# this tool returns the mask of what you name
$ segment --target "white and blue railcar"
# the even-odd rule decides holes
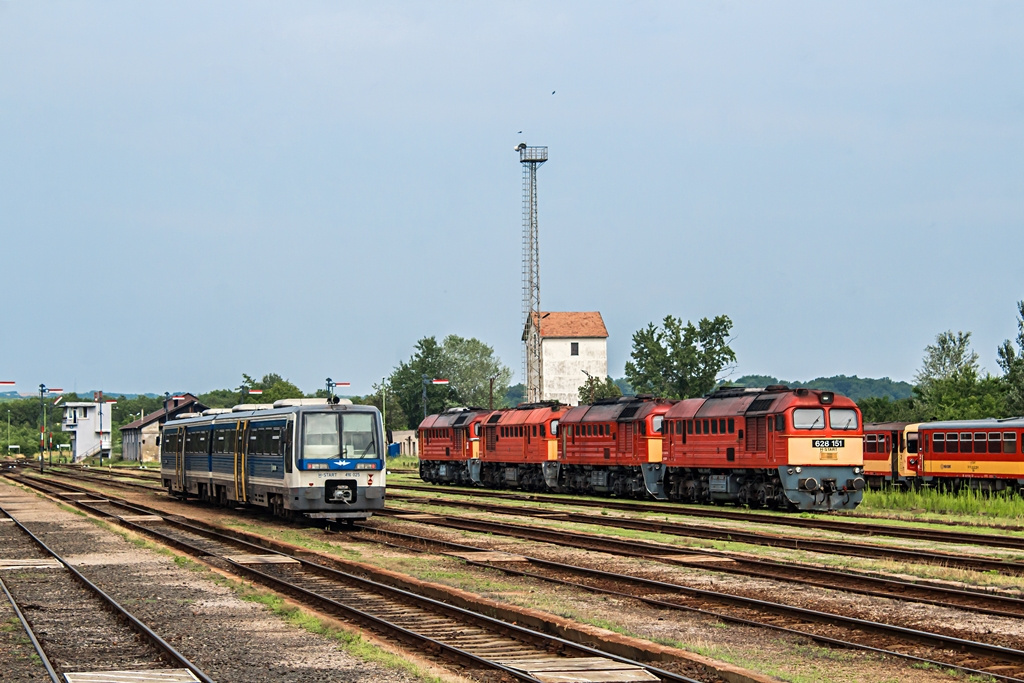
[[[353,405],[345,399],[285,399],[270,405],[240,405],[230,409],[211,410],[169,421],[163,427],[161,443],[161,479],[170,496],[194,498],[227,506],[245,505],[263,507],[284,518],[304,517],[348,521],[366,518],[385,505],[385,445],[380,412],[373,406]]]

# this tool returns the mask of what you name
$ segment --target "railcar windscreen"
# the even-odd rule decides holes
[[[824,429],[825,425],[824,416],[824,409],[820,408],[800,408],[793,411],[793,425],[795,429]]]
[[[303,458],[328,458],[340,456],[339,422],[337,414],[309,413],[304,416]]]
[[[857,411],[851,409],[831,408],[829,412],[829,423],[831,428],[835,430],[855,430],[859,428]]]
[[[367,413],[350,413],[342,416],[342,444],[345,458],[377,458],[374,424],[373,414]]]
[[[378,458],[373,415],[369,413],[352,413],[344,415],[321,413],[307,413],[304,417],[303,458],[333,458],[342,457],[346,459]]]

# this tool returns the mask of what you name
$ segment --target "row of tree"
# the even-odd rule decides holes
[[[1000,377],[982,373],[978,361],[979,355],[971,348],[971,333],[946,331],[937,335],[935,343],[926,346],[921,368],[916,375],[912,396],[896,400],[885,398],[867,398],[859,402],[866,422],[905,421],[909,422],[1015,416],[1024,415],[1024,300],[1017,303],[1017,321],[1018,333],[1015,340],[1006,340],[997,348],[997,361],[1003,373]]]
[[[971,332],[941,332],[933,345],[928,345],[911,394],[889,379],[891,396],[861,398],[856,394],[866,392],[865,380],[840,376],[816,380],[802,385],[835,390],[859,399],[865,421],[916,421],[1024,415],[1024,301],[1018,302],[1017,339],[1005,341],[998,349],[998,360],[1003,376],[981,375],[977,354],[970,347]],[[493,348],[478,339],[449,335],[439,342],[433,336],[417,340],[411,358],[402,362],[367,396],[351,398],[354,402],[375,405],[385,413],[387,430],[415,429],[422,415],[439,412],[452,406],[511,407],[523,401],[524,385],[510,386],[512,372],[495,354]],[[624,379],[589,377],[578,392],[581,403],[636,392],[673,399],[701,396],[722,385],[723,375],[737,360],[729,344],[732,322],[727,315],[700,319],[696,324],[669,315],[658,326],[653,323],[635,333]],[[306,396],[296,385],[274,372],[257,379],[244,373],[239,388],[214,390],[197,396],[208,407],[223,408],[254,400],[250,390],[261,390],[258,401],[266,404],[282,398]],[[17,444],[26,455],[38,452],[40,413],[39,399],[17,399],[0,403],[10,413],[10,443]],[[119,396],[111,407],[115,455],[119,450],[119,427],[163,407],[163,399],[146,395],[130,398]],[[68,437],[59,431],[60,409],[51,409],[47,422],[56,443],[67,443]],[[756,376],[743,377],[743,385],[758,386],[779,382],[774,377]],[[326,397],[326,385],[309,396]],[[65,401],[80,400],[75,394],[67,394]]]

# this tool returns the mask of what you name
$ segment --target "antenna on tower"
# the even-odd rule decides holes
[[[548,147],[530,147],[521,142],[515,149],[519,152],[523,173],[523,305],[524,343],[523,372],[526,388],[526,402],[531,403],[543,400],[543,376],[541,360],[539,260],[538,220],[537,215],[537,169],[548,160]]]

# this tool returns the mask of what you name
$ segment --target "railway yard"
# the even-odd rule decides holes
[[[79,680],[250,681],[438,680],[629,681],[1024,681],[1024,529],[898,522],[847,515],[783,515],[746,510],[424,485],[411,471],[391,473],[386,508],[350,531],[285,521],[234,509],[186,503],[169,498],[153,471],[53,468],[44,473],[21,468],[0,479],[0,574],[6,594],[0,602],[0,659],[5,681]]]

